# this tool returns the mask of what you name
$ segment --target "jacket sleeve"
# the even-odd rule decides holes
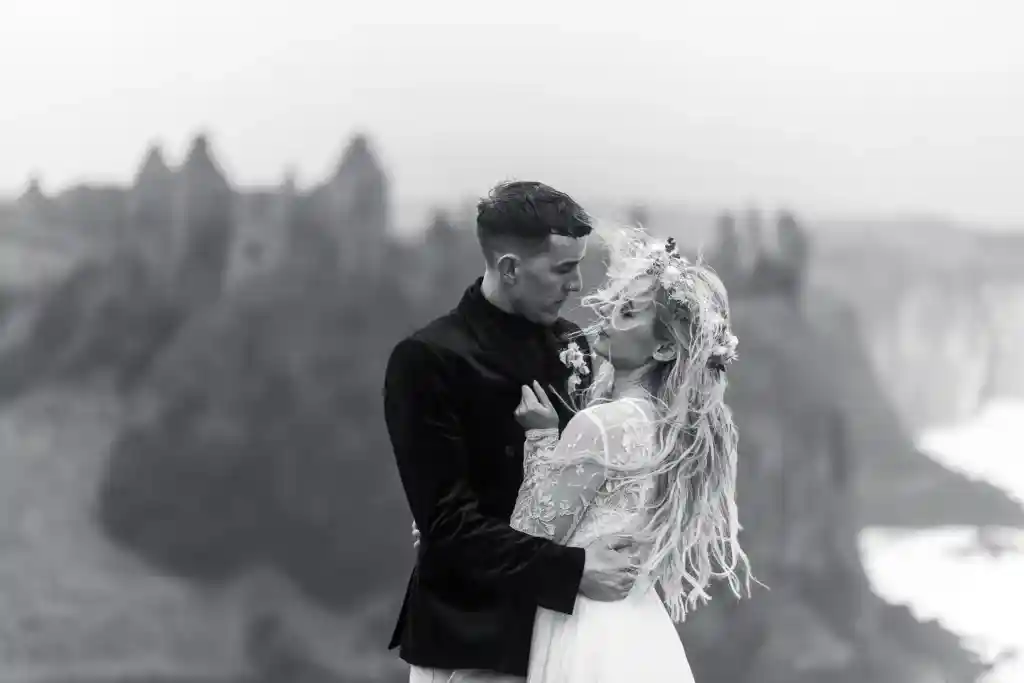
[[[550,540],[534,537],[511,528],[508,521],[481,513],[478,500],[468,481],[468,458],[488,455],[468,453],[455,398],[456,390],[439,352],[416,338],[406,338],[395,347],[387,365],[384,390],[385,418],[403,486],[420,534],[423,566],[440,566],[469,580],[514,593],[543,607],[572,615],[584,566],[585,552],[579,548],[563,547]]]

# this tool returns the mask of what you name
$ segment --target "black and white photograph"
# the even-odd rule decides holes
[[[0,683],[1024,683],[1024,6],[1012,0],[794,0],[666,3],[274,0],[0,0]]]

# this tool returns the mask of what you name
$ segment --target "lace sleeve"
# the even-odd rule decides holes
[[[607,441],[601,425],[585,410],[573,416],[559,440],[556,429],[527,431],[524,449],[524,477],[510,522],[512,527],[529,534],[563,543],[571,536],[589,503],[606,479],[607,473],[606,461]]]

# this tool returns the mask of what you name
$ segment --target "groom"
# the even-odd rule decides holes
[[[524,386],[536,380],[568,401],[571,374],[586,382],[593,374],[562,364],[560,354],[579,327],[558,315],[567,298],[581,288],[579,268],[592,227],[587,214],[567,195],[539,182],[512,182],[498,185],[478,204],[477,235],[485,260],[485,274],[468,288],[456,308],[398,343],[389,358],[384,387],[385,418],[403,486],[420,536],[418,555],[391,644],[412,667],[410,682],[479,681],[522,681],[527,674],[534,617],[538,605],[571,616],[578,593],[603,602],[623,599],[634,581],[628,554],[614,544],[596,544],[586,549],[567,547],[511,529],[508,522],[522,481],[524,432],[513,416]],[[572,414],[553,397],[563,429]],[[586,352],[586,340],[581,336],[573,339]]]

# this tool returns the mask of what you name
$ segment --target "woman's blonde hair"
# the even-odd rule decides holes
[[[640,229],[626,229],[608,242],[609,272],[605,286],[583,299],[585,304],[603,316],[637,298],[629,286],[650,281],[642,296],[653,296],[656,313],[655,334],[659,340],[672,343],[677,351],[669,361],[653,361],[643,383],[655,408],[655,468],[624,474],[624,479],[657,479],[657,492],[649,520],[637,537],[651,547],[643,569],[660,582],[672,619],[681,622],[696,603],[710,600],[707,590],[712,578],[725,578],[739,598],[744,581],[749,595],[750,570],[748,560],[737,539],[740,528],[735,498],[738,436],[731,411],[724,399],[728,365],[736,359],[737,340],[730,327],[728,295],[722,282],[712,269],[699,261],[693,263],[676,253],[674,242],[654,240]],[[601,382],[594,382],[585,398],[588,405],[605,399]]]

